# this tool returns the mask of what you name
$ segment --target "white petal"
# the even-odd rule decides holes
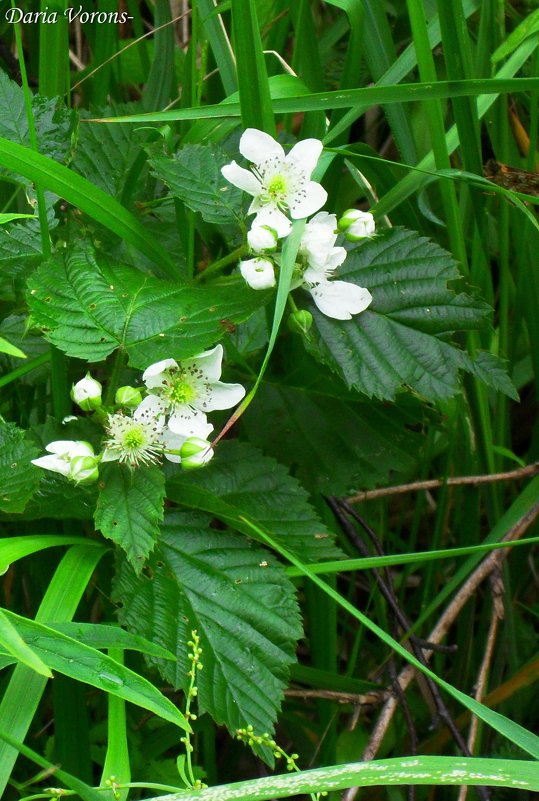
[[[166,369],[172,367],[177,367],[177,362],[173,359],[165,359],[149,366],[144,372],[142,378],[148,388],[153,388],[161,385],[164,377],[163,374]]]
[[[194,436],[206,439],[213,430],[213,425],[209,424],[206,416],[203,412],[191,409],[188,407],[183,407],[179,412],[178,410],[170,417],[168,425],[171,431],[175,434],[179,434],[189,438]]]
[[[120,455],[120,451],[112,448],[106,448],[103,453],[101,457],[101,462],[106,462],[115,461],[119,459]]]
[[[291,232],[292,224],[288,218],[278,209],[276,205],[272,203],[268,203],[264,205],[256,204],[256,208],[254,208],[257,198],[251,205],[249,212],[255,211],[257,216],[252,224],[258,226],[267,225],[275,230],[279,238],[285,237]]]
[[[323,146],[322,141],[312,138],[299,141],[292,149],[286,158],[286,162],[295,164],[303,170],[309,178],[317,163],[322,152]]]
[[[252,289],[259,290],[263,290],[275,286],[276,282],[273,265],[268,259],[262,258],[254,258],[249,260],[240,262],[240,271],[243,278]]]
[[[345,320],[351,319],[352,315],[357,314],[365,310],[372,301],[372,297],[368,289],[343,281],[326,281],[319,284],[309,290],[319,310],[325,315],[334,319]]]
[[[46,449],[49,453],[56,454],[65,455],[70,458],[81,455],[84,456],[95,454],[91,445],[83,441],[68,441],[60,440],[58,441],[54,441],[46,445]]]
[[[59,473],[66,476],[70,473],[70,466],[69,462],[51,454],[51,455],[40,457],[31,461],[35,465],[44,469]]]
[[[347,250],[343,247],[334,247],[330,253],[326,267],[330,270],[334,270],[344,262],[347,256]]]
[[[262,190],[261,183],[251,171],[241,167],[233,160],[231,163],[222,167],[221,172],[225,179],[235,186],[242,190],[247,192],[252,195],[258,195]]]
[[[240,152],[246,159],[255,164],[258,165],[270,158],[284,159],[284,151],[281,145],[269,135],[262,131],[253,128],[249,128],[244,131],[241,137],[239,145]]]
[[[325,203],[327,199],[327,192],[320,184],[310,181],[305,187],[305,192],[301,194],[296,194],[288,198],[291,217],[294,219],[302,219],[309,216],[319,210]]]
[[[145,421],[152,420],[164,422],[164,416],[168,408],[168,404],[156,395],[148,395],[137,407],[133,414],[133,419]]]
[[[245,388],[239,384],[229,384],[221,382],[217,382],[211,386],[209,394],[204,407],[206,411],[221,410],[231,408],[240,402],[245,395]]]
[[[163,433],[163,441],[165,449],[173,451],[179,451],[184,443],[188,438],[188,436],[175,433],[168,429]],[[181,463],[181,456],[179,454],[168,453],[165,451],[164,455],[167,460],[174,463]]]
[[[218,381],[221,375],[222,369],[223,348],[221,344],[217,344],[214,348],[204,352],[191,359],[182,360],[181,365],[184,369],[189,370],[194,367],[202,371],[202,376],[196,380],[205,381],[211,383]]]

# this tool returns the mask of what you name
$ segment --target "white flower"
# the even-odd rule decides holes
[[[270,260],[263,257],[258,257],[240,262],[240,270],[241,274],[249,286],[256,290],[261,290],[273,287],[276,283],[273,264]]]
[[[308,139],[298,142],[287,155],[280,144],[267,134],[256,129],[249,128],[242,135],[239,146],[240,152],[252,165],[251,170],[244,169],[234,161],[222,168],[222,174],[229,182],[252,195],[253,199],[248,213],[256,213],[256,225],[268,225],[275,229],[279,237],[285,236],[291,231],[291,223],[285,214],[289,214],[294,219],[302,219],[316,212],[326,202],[327,194],[321,185],[310,180],[313,171],[321,154],[323,146],[318,139]]]
[[[324,280],[308,288],[312,297],[319,310],[328,317],[340,320],[349,320],[352,316],[365,310],[372,303],[372,296],[368,289],[348,282]]]
[[[214,427],[207,423],[206,413],[215,410],[225,409],[235,406],[245,396],[245,388],[239,384],[228,384],[220,381],[223,348],[220,344],[212,349],[192,358],[179,363],[172,359],[166,359],[148,367],[143,374],[143,379],[149,391],[149,395],[142,401],[136,413],[147,413],[154,417],[169,415],[168,426],[173,433],[184,435],[186,439],[195,436],[205,440]]]
[[[45,448],[49,454],[32,460],[33,464],[44,469],[59,473],[65,477],[72,478],[72,461],[77,457],[94,457],[94,452],[92,447],[88,442],[82,441],[59,440],[49,443]]]
[[[355,209],[348,209],[339,220],[338,226],[340,231],[342,231],[347,239],[352,242],[356,242],[363,238],[372,237],[375,233],[375,223],[373,215],[369,212],[365,212]]]
[[[186,438],[179,435],[175,435],[165,429],[165,420],[161,417],[153,417],[146,412],[137,410],[132,417],[119,413],[109,415],[106,427],[107,438],[104,443],[105,449],[102,458],[103,462],[116,461],[134,466],[154,464],[158,462],[163,454],[172,462],[181,461],[178,454]],[[178,452],[170,454],[169,450]]]
[[[334,319],[347,320],[366,309],[372,301],[372,296],[367,289],[348,282],[329,280],[333,275],[337,267],[343,263],[347,254],[344,248],[335,246],[337,235],[336,231],[337,223],[335,214],[320,212],[307,223],[300,243],[299,254],[304,263],[301,278],[295,282],[295,286],[301,285],[309,291],[316,305],[322,313]]]
[[[259,253],[265,251],[275,251],[278,243],[278,235],[275,230],[267,225],[259,225],[254,222],[247,235],[247,238],[250,249],[255,253]]]
[[[193,437],[186,440],[181,449],[182,468],[187,469],[195,469],[203,466],[209,462],[214,455],[214,452],[209,441],[197,437]]]
[[[84,411],[92,411],[101,406],[102,401],[101,397],[102,389],[101,383],[91,377],[89,371],[85,377],[72,386],[70,395],[72,400]]]

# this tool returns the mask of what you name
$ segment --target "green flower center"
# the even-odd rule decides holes
[[[283,176],[278,174],[273,177],[269,182],[267,186],[267,193],[272,200],[275,201],[281,198],[285,195],[287,186],[286,187],[286,182]]]
[[[123,437],[123,444],[125,448],[132,449],[137,449],[146,444],[146,438],[144,433],[141,429],[137,428],[131,428],[130,430],[126,431]]]
[[[196,389],[186,381],[181,381],[181,380],[174,383],[169,392],[169,398],[172,403],[177,404],[187,404],[192,402],[196,398],[197,394]]]

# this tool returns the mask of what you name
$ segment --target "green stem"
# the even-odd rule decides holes
[[[51,352],[48,351],[29,361],[0,378],[0,388],[14,381],[46,363],[51,359]]]
[[[121,373],[125,366],[126,362],[126,354],[124,350],[118,349],[115,355],[108,385],[103,404],[105,406],[110,406],[113,404]]]
[[[198,282],[204,279],[208,276],[220,271],[225,267],[234,262],[240,260],[242,256],[247,254],[249,248],[245,245],[242,245],[224,257],[212,263],[194,279],[197,283]]]

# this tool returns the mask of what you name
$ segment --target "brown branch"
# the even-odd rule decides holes
[[[412,492],[435,489],[445,486],[454,486],[475,485],[508,480],[517,480],[539,474],[539,461],[521,468],[506,472],[487,475],[452,477],[445,479],[432,479],[377,489],[358,492],[346,499],[347,503],[358,503],[362,501],[375,499]]]
[[[465,605],[480,585],[495,569],[499,568],[508,555],[510,548],[491,552],[478,566],[464,583],[444,612],[427,638],[431,642],[438,643],[443,639]],[[383,707],[362,759],[368,761],[374,758],[382,743],[398,704],[398,699],[393,693],[388,699]],[[502,541],[515,541],[521,538],[529,527],[539,515],[539,501],[508,531]],[[404,691],[415,677],[416,669],[408,664],[401,672],[398,678],[401,687]],[[353,801],[357,792],[357,788],[351,788],[343,794],[343,801]],[[425,650],[424,655],[427,660],[430,656],[431,652]]]
[[[294,688],[285,690],[285,696],[292,697],[323,699],[334,701],[344,704],[352,704],[356,706],[372,706],[377,704],[386,698],[388,694],[386,690],[374,691],[368,693],[362,694],[316,689],[311,690]]]

